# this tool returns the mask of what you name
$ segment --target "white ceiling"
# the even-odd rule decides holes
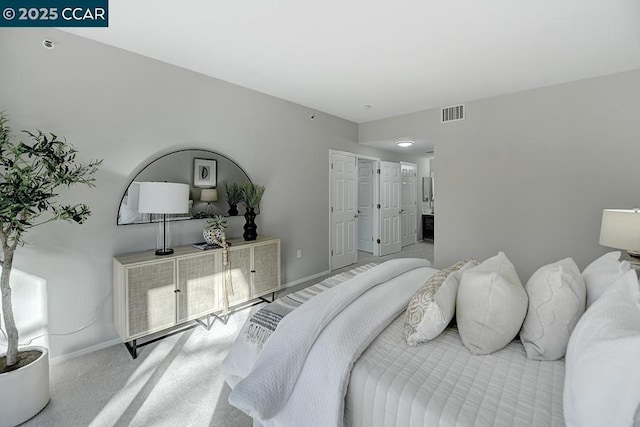
[[[109,28],[68,29],[70,32],[297,103],[359,123],[386,117],[548,85],[640,68],[640,2],[636,0],[412,0],[326,0],[319,2],[299,0],[195,0],[173,1],[143,0],[109,0]]]

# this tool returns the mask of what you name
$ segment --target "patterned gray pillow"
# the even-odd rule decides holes
[[[570,257],[542,267],[531,276],[525,287],[528,297],[528,311],[520,332],[520,338],[526,351],[527,357],[534,360],[556,360],[562,358],[565,354],[571,333],[585,310],[586,286],[579,269]]]
[[[463,271],[478,265],[476,260],[464,260],[434,274],[416,293],[409,302],[405,315],[404,332],[405,341],[411,346],[415,346],[433,339],[439,335],[447,326],[454,316],[457,292]]]

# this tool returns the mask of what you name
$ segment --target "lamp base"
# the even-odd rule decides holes
[[[167,248],[165,249],[157,249],[155,252],[156,255],[161,256],[169,255],[174,253],[174,250],[171,248]]]

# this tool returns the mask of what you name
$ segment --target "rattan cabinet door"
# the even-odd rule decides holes
[[[221,295],[220,282],[217,272],[217,268],[221,261],[221,253],[218,251],[212,251],[202,255],[177,259],[178,267],[178,307],[177,318],[179,322],[204,316],[220,308]]]
[[[175,260],[164,261],[130,266],[126,268],[126,277],[128,308],[128,329],[130,337],[153,332],[175,325],[176,321],[175,272]]]
[[[275,240],[264,244],[256,244],[253,248],[254,252],[253,257],[253,282],[252,297],[256,297],[279,290],[280,288],[279,265],[279,241]]]
[[[250,299],[251,285],[251,246],[242,246],[244,247],[230,248],[228,252],[228,257],[230,265],[231,275],[232,294],[229,295],[229,305],[239,304]]]

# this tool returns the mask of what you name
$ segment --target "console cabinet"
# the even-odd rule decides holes
[[[113,260],[114,300],[114,320],[116,329],[124,343],[134,343],[128,347],[134,357],[138,339],[192,320],[221,312],[223,308],[225,271],[222,256],[222,249],[201,251],[190,246],[174,247],[174,254],[167,256],[156,256],[154,250],[117,256]],[[229,308],[280,290],[280,239],[261,236],[251,243],[240,239],[231,239],[228,253],[230,266],[233,292],[229,297]]]

